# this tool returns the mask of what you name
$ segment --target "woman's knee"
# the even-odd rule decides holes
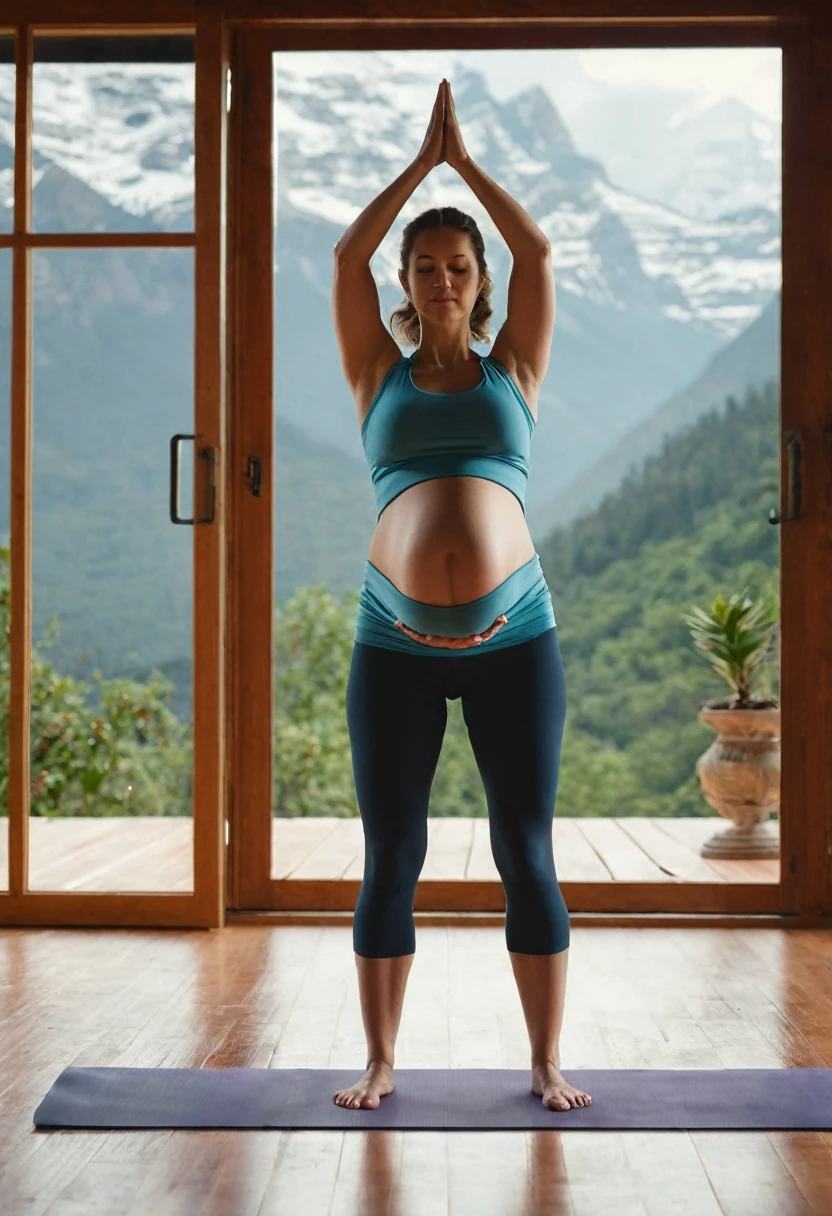
[[[365,840],[364,881],[379,891],[399,892],[403,890],[415,890],[425,860],[427,849],[427,826],[425,822],[423,831],[410,832],[394,838],[390,837],[374,840]]]
[[[377,841],[367,846],[363,880],[354,912],[353,939],[355,952],[368,957],[388,957],[413,953],[415,949],[415,929],[412,910],[415,892],[426,853],[426,843],[412,834],[406,839]]]
[[[542,954],[558,953],[569,946],[570,934],[569,913],[555,874],[536,874],[529,882],[503,883],[506,902],[506,940],[508,949],[519,953]]]
[[[506,818],[493,816],[491,833],[492,851],[497,869],[503,881],[521,888],[544,884],[554,878],[555,870],[552,837],[553,816],[550,811],[534,826],[529,825],[524,830],[517,819],[511,820],[512,830],[508,831],[498,825]]]

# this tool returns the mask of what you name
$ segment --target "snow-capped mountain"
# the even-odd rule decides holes
[[[697,96],[650,86],[638,89],[609,88],[602,96],[569,113],[569,127],[580,150],[602,161],[611,180],[622,190],[659,202],[690,218],[712,219],[758,208],[779,215],[781,203],[781,125],[757,113],[743,101],[731,97],[703,106]]]
[[[460,62],[452,81],[457,110],[470,154],[527,208],[552,242],[559,288],[615,309],[646,305],[724,342],[752,322],[780,285],[778,128],[739,102],[725,101],[705,109],[656,106],[640,94],[585,105],[570,119],[580,147],[604,150],[601,158],[581,154],[546,90],[538,84],[501,103],[490,94],[485,76]],[[33,135],[36,183],[54,163],[122,210],[162,229],[181,229],[191,224],[194,172],[192,65],[35,64]],[[336,55],[306,56],[303,64],[281,55],[275,83],[278,205],[329,224],[338,235],[419,148],[438,83],[391,53],[367,53],[361,75],[343,73]],[[429,179],[446,200],[473,211],[492,242],[502,242],[492,222],[458,175],[443,165]],[[0,140],[11,142],[13,131],[13,73],[0,76]],[[395,285],[395,239],[383,243],[377,270]],[[0,199],[11,202],[11,168],[0,169]]]
[[[47,62],[33,65],[33,187],[52,163],[86,184],[109,202],[144,221],[142,227],[150,225],[168,230],[192,226],[194,179],[194,67],[188,64],[75,64]],[[8,67],[0,73],[0,141],[12,146],[14,135],[14,70]],[[12,171],[10,166],[0,170],[0,201],[9,208],[12,200]],[[187,225],[178,221],[186,213]],[[34,225],[39,226],[35,210]]]
[[[642,194],[631,194],[613,184],[603,163],[578,152],[547,91],[537,84],[502,104],[491,96],[483,73],[460,66],[451,82],[464,139],[473,158],[529,211],[552,242],[558,286],[604,307],[651,307],[723,341],[735,336],[756,317],[780,285],[779,214],[755,206],[725,218],[691,218]],[[339,75],[297,78],[287,65],[277,78],[278,180],[280,200],[343,231],[365,204],[402,170],[403,153],[418,149],[435,94],[436,81],[398,67],[392,99],[376,74],[357,80]],[[476,214],[488,242],[501,240],[487,214],[455,172],[441,165],[421,189]],[[397,240],[391,235],[378,250],[376,273],[396,285]],[[318,131],[325,116],[329,121],[324,139]],[[408,219],[413,209],[406,205],[401,218]]]

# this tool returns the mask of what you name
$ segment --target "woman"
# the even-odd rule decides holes
[[[345,375],[355,398],[379,514],[366,565],[345,701],[356,789],[365,838],[365,868],[352,928],[367,1049],[366,1074],[333,1097],[342,1106],[373,1108],[393,1089],[394,1048],[415,944],[413,898],[426,853],[428,800],[447,721],[446,698],[459,699],[487,797],[492,849],[506,895],[506,940],[530,1037],[532,1089],[551,1110],[588,1105],[590,1096],[568,1084],[558,1070],[570,920],[555,875],[552,834],[566,691],[550,594],[525,521],[524,497],[539,388],[546,371],[555,313],[551,255],[545,236],[521,206],[475,165],[463,146],[448,82],[441,81],[425,139],[416,160],[359,215],[335,247],[333,315]],[[404,228],[399,276],[408,304],[393,315],[393,329],[418,350],[405,359],[382,323],[369,261],[408,197],[435,165],[445,162],[456,169],[488,210],[514,256],[506,318],[491,355],[480,359],[468,339],[488,340],[491,285],[481,235],[474,219],[453,208],[428,210]]]

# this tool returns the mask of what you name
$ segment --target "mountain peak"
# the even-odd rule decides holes
[[[458,62],[454,66],[452,78],[448,77],[455,105],[458,110],[469,110],[484,104],[490,106],[494,105],[494,100],[488,88],[484,72]]]
[[[523,147],[532,154],[547,160],[566,152],[573,154],[575,150],[573,141],[550,95],[542,85],[536,83],[508,100],[502,107],[503,120]]]

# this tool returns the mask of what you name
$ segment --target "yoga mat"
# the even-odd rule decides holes
[[[334,1103],[332,1094],[358,1080],[361,1069],[289,1068],[168,1069],[164,1068],[66,1067],[34,1112],[36,1127],[130,1129],[146,1128],[405,1129],[453,1130],[616,1129],[701,1129],[832,1130],[832,1068],[685,1070],[635,1069],[561,1069],[566,1081],[592,1095],[592,1105],[562,1111],[548,1110],[530,1089],[530,1069],[395,1069],[393,1093],[383,1097],[377,1109],[346,1109]]]

